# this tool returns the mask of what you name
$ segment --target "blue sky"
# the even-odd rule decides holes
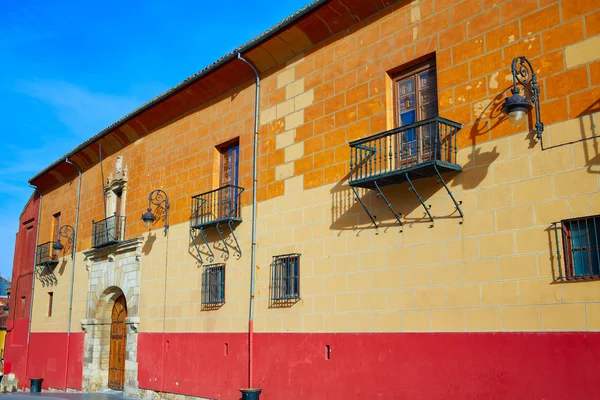
[[[277,0],[247,1],[231,0],[227,3],[199,1],[126,1],[106,0],[102,2],[25,0],[0,3],[0,146],[3,156],[0,160],[0,243],[0,275],[7,277],[11,275],[15,238],[19,215],[32,192],[27,183],[28,179],[52,162],[135,108],[205,67],[307,4],[311,0]]]

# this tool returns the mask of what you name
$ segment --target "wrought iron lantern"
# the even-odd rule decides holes
[[[165,223],[164,228],[165,234],[168,230],[169,226],[169,211],[170,207],[169,200],[167,194],[163,191],[158,189],[151,192],[148,197],[148,205],[147,212],[142,215],[142,220],[147,228],[150,229],[158,217],[152,212],[152,205],[162,208],[162,213],[165,217]]]
[[[528,114],[535,106],[536,118],[535,128],[537,140],[541,139],[544,126],[541,120],[539,100],[540,88],[537,82],[537,77],[531,64],[525,56],[520,56],[513,59],[511,67],[513,78],[513,87],[511,91],[512,95],[506,98],[502,108],[502,112],[506,113],[511,124],[517,127],[522,126]],[[531,95],[530,99],[520,94],[520,90],[517,84],[519,84],[528,90]]]
[[[73,227],[69,225],[64,225],[58,230],[57,235],[56,242],[53,243],[52,248],[56,251],[61,251],[64,249],[64,245],[61,243],[60,238],[62,237],[68,240],[73,241],[75,238],[75,231]]]

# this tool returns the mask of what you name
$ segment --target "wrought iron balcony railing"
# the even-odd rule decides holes
[[[461,167],[456,164],[456,134],[461,128],[460,124],[438,116],[427,120],[422,121],[364,138],[350,142],[351,162],[350,185],[374,189],[376,185],[383,186],[395,183],[400,183],[407,180],[407,173],[410,173],[410,179],[435,175],[437,169],[441,172],[446,172],[450,170],[460,171]]]
[[[53,246],[53,242],[47,242],[37,246],[36,255],[36,266],[50,266],[54,265],[58,263],[58,251],[54,250]]]
[[[92,248],[98,248],[122,241],[124,237],[126,217],[114,215],[98,222],[92,221]]]
[[[240,187],[232,185],[227,185],[217,189],[192,197],[192,219],[191,224],[192,228],[204,228],[217,225],[221,223],[238,222],[242,222],[240,197],[244,189]]]

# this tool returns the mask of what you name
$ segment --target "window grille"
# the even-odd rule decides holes
[[[225,264],[211,264],[204,267],[202,278],[202,305],[219,305],[225,303]]]
[[[300,298],[299,285],[300,254],[287,254],[287,255],[273,256],[272,275],[272,289],[271,298],[276,301],[285,300],[292,300]]]
[[[561,221],[562,227],[564,258],[566,279],[575,279],[600,278],[600,216],[593,216],[589,217]]]

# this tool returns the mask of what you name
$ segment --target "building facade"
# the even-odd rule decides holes
[[[41,196],[37,249],[15,256],[36,271],[28,350],[19,378],[41,376],[46,388],[97,391],[109,387],[136,397],[167,395],[238,399],[240,387],[261,387],[265,399],[406,398],[582,399],[594,397],[600,326],[600,216],[598,133],[600,114],[600,6],[592,0],[322,1],[316,2],[107,128],[29,180]],[[501,109],[514,84],[511,62],[521,55],[531,63],[539,86],[539,113],[531,109],[516,129]],[[260,77],[257,152],[254,156],[255,78],[253,67]],[[528,97],[531,85],[517,58],[517,87]],[[538,118],[545,124],[539,139],[534,128]],[[257,191],[252,192],[255,161]]]

